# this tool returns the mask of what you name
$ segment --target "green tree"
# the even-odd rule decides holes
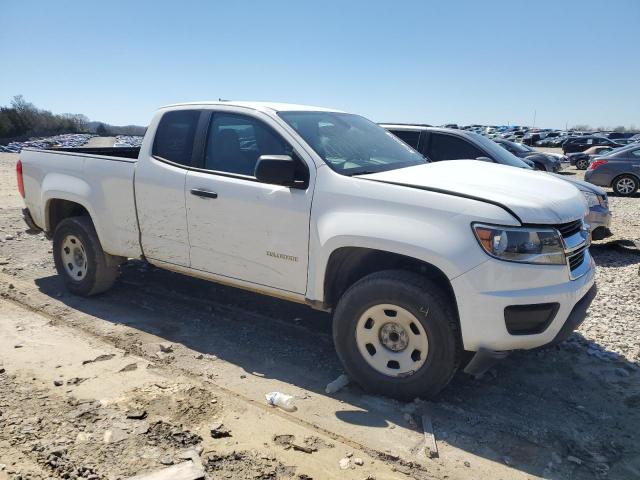
[[[100,136],[108,136],[109,134],[109,132],[105,125],[106,124],[101,123],[97,126],[96,130],[96,134]]]

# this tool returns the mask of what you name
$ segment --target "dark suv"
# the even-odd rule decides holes
[[[433,161],[464,159],[478,159],[522,168],[527,166],[535,168],[535,164],[531,161],[518,158],[507,151],[491,140],[479,134],[468,131],[433,127],[415,126],[395,124],[382,124],[380,125],[428,158]]]
[[[562,148],[565,155],[569,153],[582,152],[593,146],[610,146],[614,148],[620,147],[621,145],[605,137],[599,136],[583,136],[581,137],[573,137],[569,138],[562,144]]]

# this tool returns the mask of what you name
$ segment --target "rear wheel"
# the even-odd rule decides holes
[[[637,178],[631,175],[621,175],[615,179],[612,183],[612,187],[614,191],[617,195],[624,196],[628,196],[632,195],[637,192],[639,187],[639,183]]]
[[[333,323],[333,335],[337,352],[348,374],[366,390],[405,400],[417,397],[432,397],[448,384],[459,366],[462,351],[459,340],[457,319],[448,296],[434,283],[414,273],[402,271],[384,271],[369,275],[356,283],[342,296],[335,311]]]
[[[576,168],[580,170],[585,170],[588,168],[589,162],[587,159],[581,159],[576,161]]]
[[[114,283],[118,275],[118,268],[121,258],[112,256],[104,252],[90,217],[73,217],[62,220],[56,228],[53,238],[53,251],[55,264],[59,275],[63,277],[67,289],[72,293],[84,296],[91,296],[108,290]]]

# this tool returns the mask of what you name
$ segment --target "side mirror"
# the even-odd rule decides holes
[[[494,163],[492,159],[488,157],[484,156],[478,156],[480,157],[476,157],[476,160],[492,163]]]
[[[295,186],[296,166],[296,162],[290,155],[261,155],[258,159],[255,169],[255,178],[262,183],[272,184],[293,187]]]

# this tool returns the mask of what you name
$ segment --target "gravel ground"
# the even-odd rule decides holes
[[[592,245],[591,251],[597,265],[597,283],[599,292],[591,307],[587,318],[572,339],[587,348],[587,353],[605,358],[620,355],[632,362],[640,364],[640,252],[631,242],[640,244],[640,193],[630,198],[612,196],[609,188],[609,202],[613,215],[612,228],[613,236]],[[575,174],[576,178],[584,179],[584,172],[571,167],[564,167],[567,174]]]
[[[640,447],[636,439],[640,426],[640,372],[638,251],[625,245],[640,238],[640,195],[633,198],[611,198],[614,237],[594,244],[591,250],[596,261],[599,293],[585,322],[570,340],[556,347],[515,353],[478,380],[461,373],[430,407],[441,456],[421,470],[413,464],[392,464],[406,478],[486,478],[621,479],[640,478]],[[16,284],[1,295],[46,313],[62,323],[106,339],[128,353],[159,361],[140,349],[150,332],[181,346],[171,363],[174,368],[203,376],[254,402],[261,402],[275,380],[285,391],[296,390],[308,416],[299,419],[349,438],[358,425],[370,425],[370,437],[361,442],[368,447],[380,439],[391,438],[400,431],[405,436],[422,433],[411,406],[364,394],[357,386],[348,386],[336,399],[324,395],[324,386],[342,372],[331,343],[330,317],[300,306],[166,272],[132,260],[123,266],[121,278],[111,292],[88,300],[66,294],[53,269],[50,244],[41,236],[26,235],[19,214],[22,202],[15,193],[15,155],[0,154],[0,262],[3,276]],[[219,461],[237,463],[239,470],[250,463],[243,455]],[[385,449],[377,450],[386,461],[393,457]],[[213,370],[206,360],[214,356],[218,359]],[[569,166],[566,175],[582,175]],[[108,460],[100,468],[109,470]]]

